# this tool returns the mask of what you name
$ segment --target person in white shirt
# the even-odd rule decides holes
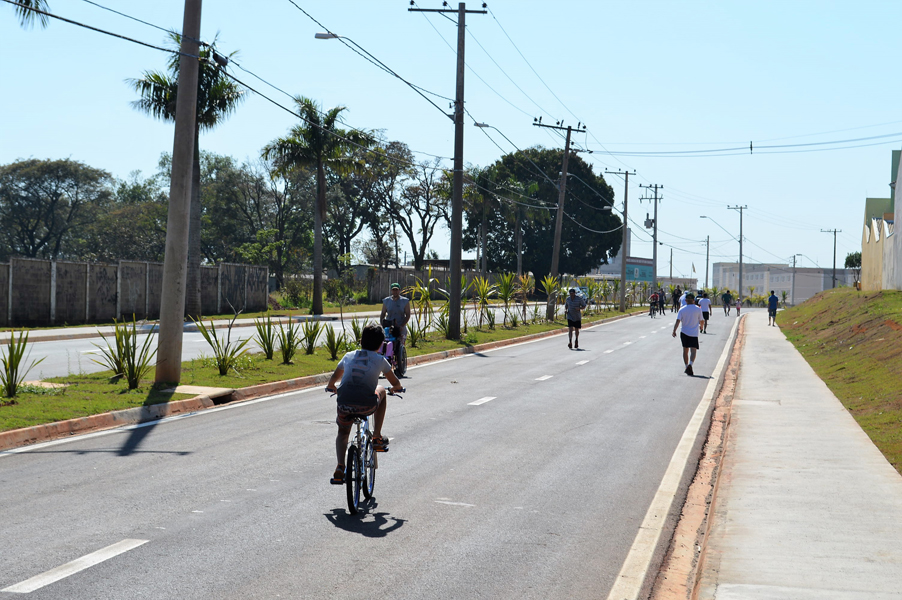
[[[700,299],[698,301],[698,305],[702,312],[702,333],[707,333],[707,325],[710,319],[711,305],[711,301],[708,297],[707,292],[703,292]]]
[[[687,304],[678,311],[676,321],[671,335],[676,338],[678,326],[680,330],[680,337],[683,350],[683,359],[686,366],[684,372],[690,376],[694,376],[692,365],[695,359],[699,345],[699,328],[702,317],[702,311],[695,303],[695,299],[693,293],[687,292],[684,296]]]

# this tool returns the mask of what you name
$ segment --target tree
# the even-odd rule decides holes
[[[185,310],[186,316],[199,318],[201,313],[200,280],[202,209],[201,203],[199,134],[201,130],[211,130],[233,112],[244,98],[245,92],[225,74],[225,67],[213,61],[216,38],[211,46],[202,46],[200,52],[196,122],[194,136],[194,161],[192,178]],[[134,107],[155,117],[167,121],[175,122],[179,69],[181,54],[173,53],[168,65],[168,73],[156,71],[145,71],[142,78],[127,81],[142,98],[131,103]],[[170,33],[170,43],[177,51],[180,47],[181,35]],[[234,57],[238,52],[233,52],[228,57]]]
[[[416,270],[422,269],[429,243],[433,236],[436,225],[444,219],[450,205],[450,187],[447,183],[445,173],[440,168],[440,159],[435,159],[432,163],[421,163],[412,171],[413,175],[408,185],[403,188],[399,201],[385,208],[391,215],[409,241]]]
[[[336,106],[323,114],[314,100],[297,95],[294,100],[303,122],[291,129],[288,136],[276,139],[263,149],[263,159],[272,161],[277,171],[286,176],[299,169],[315,167],[317,189],[316,204],[314,212],[313,293],[312,314],[323,314],[322,272],[323,268],[323,222],[327,213],[325,168],[340,172],[354,169],[357,165],[353,150],[360,146],[369,146],[372,142],[372,135],[358,130],[346,131],[335,126],[339,116],[346,108]]]
[[[413,175],[414,155],[403,142],[396,141],[380,144],[369,153],[365,173],[372,183],[363,194],[373,206],[368,225],[377,248],[383,248],[386,242],[395,244],[392,253],[395,266],[399,265],[400,253],[398,245],[397,223],[394,219],[394,208],[399,204],[401,195],[406,179]],[[379,255],[384,256],[384,252],[380,250]]]
[[[46,15],[35,12],[30,9],[35,9],[45,11],[49,11],[49,6],[46,0],[17,0],[17,4],[15,8],[15,12],[19,19],[21,27],[30,27],[36,20],[42,28],[47,26],[49,19]]]
[[[0,255],[19,255],[32,258],[55,259],[69,255],[69,242],[79,228],[89,221],[88,208],[110,202],[113,177],[108,173],[73,160],[45,160],[29,159],[0,167]]]
[[[855,282],[860,281],[860,276],[862,264],[861,259],[861,253],[859,250],[858,252],[848,253],[845,259],[845,269],[855,269]]]

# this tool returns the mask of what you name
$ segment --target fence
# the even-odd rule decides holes
[[[369,302],[374,303],[379,303],[386,297],[390,295],[390,285],[394,282],[399,283],[403,289],[415,284],[418,280],[424,284],[431,278],[436,279],[437,283],[431,285],[433,299],[443,299],[447,297],[440,292],[438,288],[447,290],[449,283],[448,276],[449,270],[432,268],[431,273],[428,269],[418,270],[400,268],[402,269],[373,269],[367,274]],[[473,270],[464,270],[461,275],[466,275],[468,282],[481,275],[481,271]],[[495,274],[488,273],[487,278],[491,283],[495,283]]]
[[[0,264],[0,326],[12,326],[106,322],[116,318],[154,319],[159,317],[162,293],[163,263],[121,261],[117,264],[106,264],[14,258],[7,264]],[[201,292],[202,312],[206,314],[230,313],[234,309],[248,312],[266,310],[268,302],[268,267],[221,263],[216,266],[201,266]]]

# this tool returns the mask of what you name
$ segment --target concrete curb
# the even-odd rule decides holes
[[[177,401],[127,409],[4,432],[0,432],[0,451],[90,432],[157,420],[173,415],[195,412],[222,404],[244,401],[308,388],[327,383],[332,373],[324,373],[268,383],[237,389],[229,395],[213,399],[205,395]],[[566,333],[567,327],[554,330],[457,349],[412,357],[408,361],[409,366],[423,364],[549,337]],[[644,312],[611,317],[587,324],[585,328],[634,316],[645,316]]]

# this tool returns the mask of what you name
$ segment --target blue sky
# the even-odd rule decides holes
[[[667,1],[497,1],[489,3],[490,15],[468,15],[466,107],[475,119],[493,125],[519,147],[564,145],[560,137],[532,126],[532,117],[587,124],[590,135],[574,136],[595,171],[636,169],[629,192],[635,255],[651,256],[650,234],[641,226],[650,203],[639,204],[640,184],[664,185],[659,212],[659,275],[668,274],[670,249],[674,250],[673,275],[704,277],[705,236],[711,236],[711,262],[737,260],[738,244],[704,214],[737,236],[740,216],[727,205],[747,205],[744,224],[746,262],[789,262],[792,254],[803,254],[800,266],[832,265],[833,236],[819,230],[839,228],[837,260],[860,248],[864,198],[889,196],[891,150],[902,147],[902,78],[898,78],[902,2],[888,0],[747,2]],[[74,158],[123,178],[136,169],[151,174],[161,153],[172,150],[172,128],[129,107],[135,96],[124,81],[149,69],[164,69],[167,54],[57,21],[45,29],[19,27],[10,5],[0,5],[0,164],[27,158]],[[208,41],[218,32],[222,51],[239,50],[238,64],[287,92],[309,96],[328,106],[347,106],[346,121],[357,128],[379,129],[423,155],[453,156],[453,125],[441,111],[337,41],[313,39],[322,29],[287,0],[205,1],[201,36]],[[442,96],[454,96],[456,26],[442,16],[408,13],[408,1],[294,1],[331,31],[347,36],[408,80]],[[288,131],[297,118],[252,93],[234,116],[201,139],[202,149],[253,160],[264,144]],[[54,13],[154,44],[163,45],[165,33],[79,0],[48,0]],[[181,27],[183,3],[173,0],[142,2],[98,0],[99,4],[169,29]],[[486,133],[506,151],[515,150],[500,134],[466,127],[465,162],[488,165],[502,154]],[[888,137],[849,143],[736,152],[729,156],[622,156],[618,152],[681,152],[715,148],[818,143],[874,136]],[[289,98],[236,69],[235,74],[287,107]],[[443,258],[448,256],[447,232],[441,232],[431,245]],[[622,202],[623,181],[610,175],[618,202]],[[417,0],[421,8],[437,8],[441,3]]]

